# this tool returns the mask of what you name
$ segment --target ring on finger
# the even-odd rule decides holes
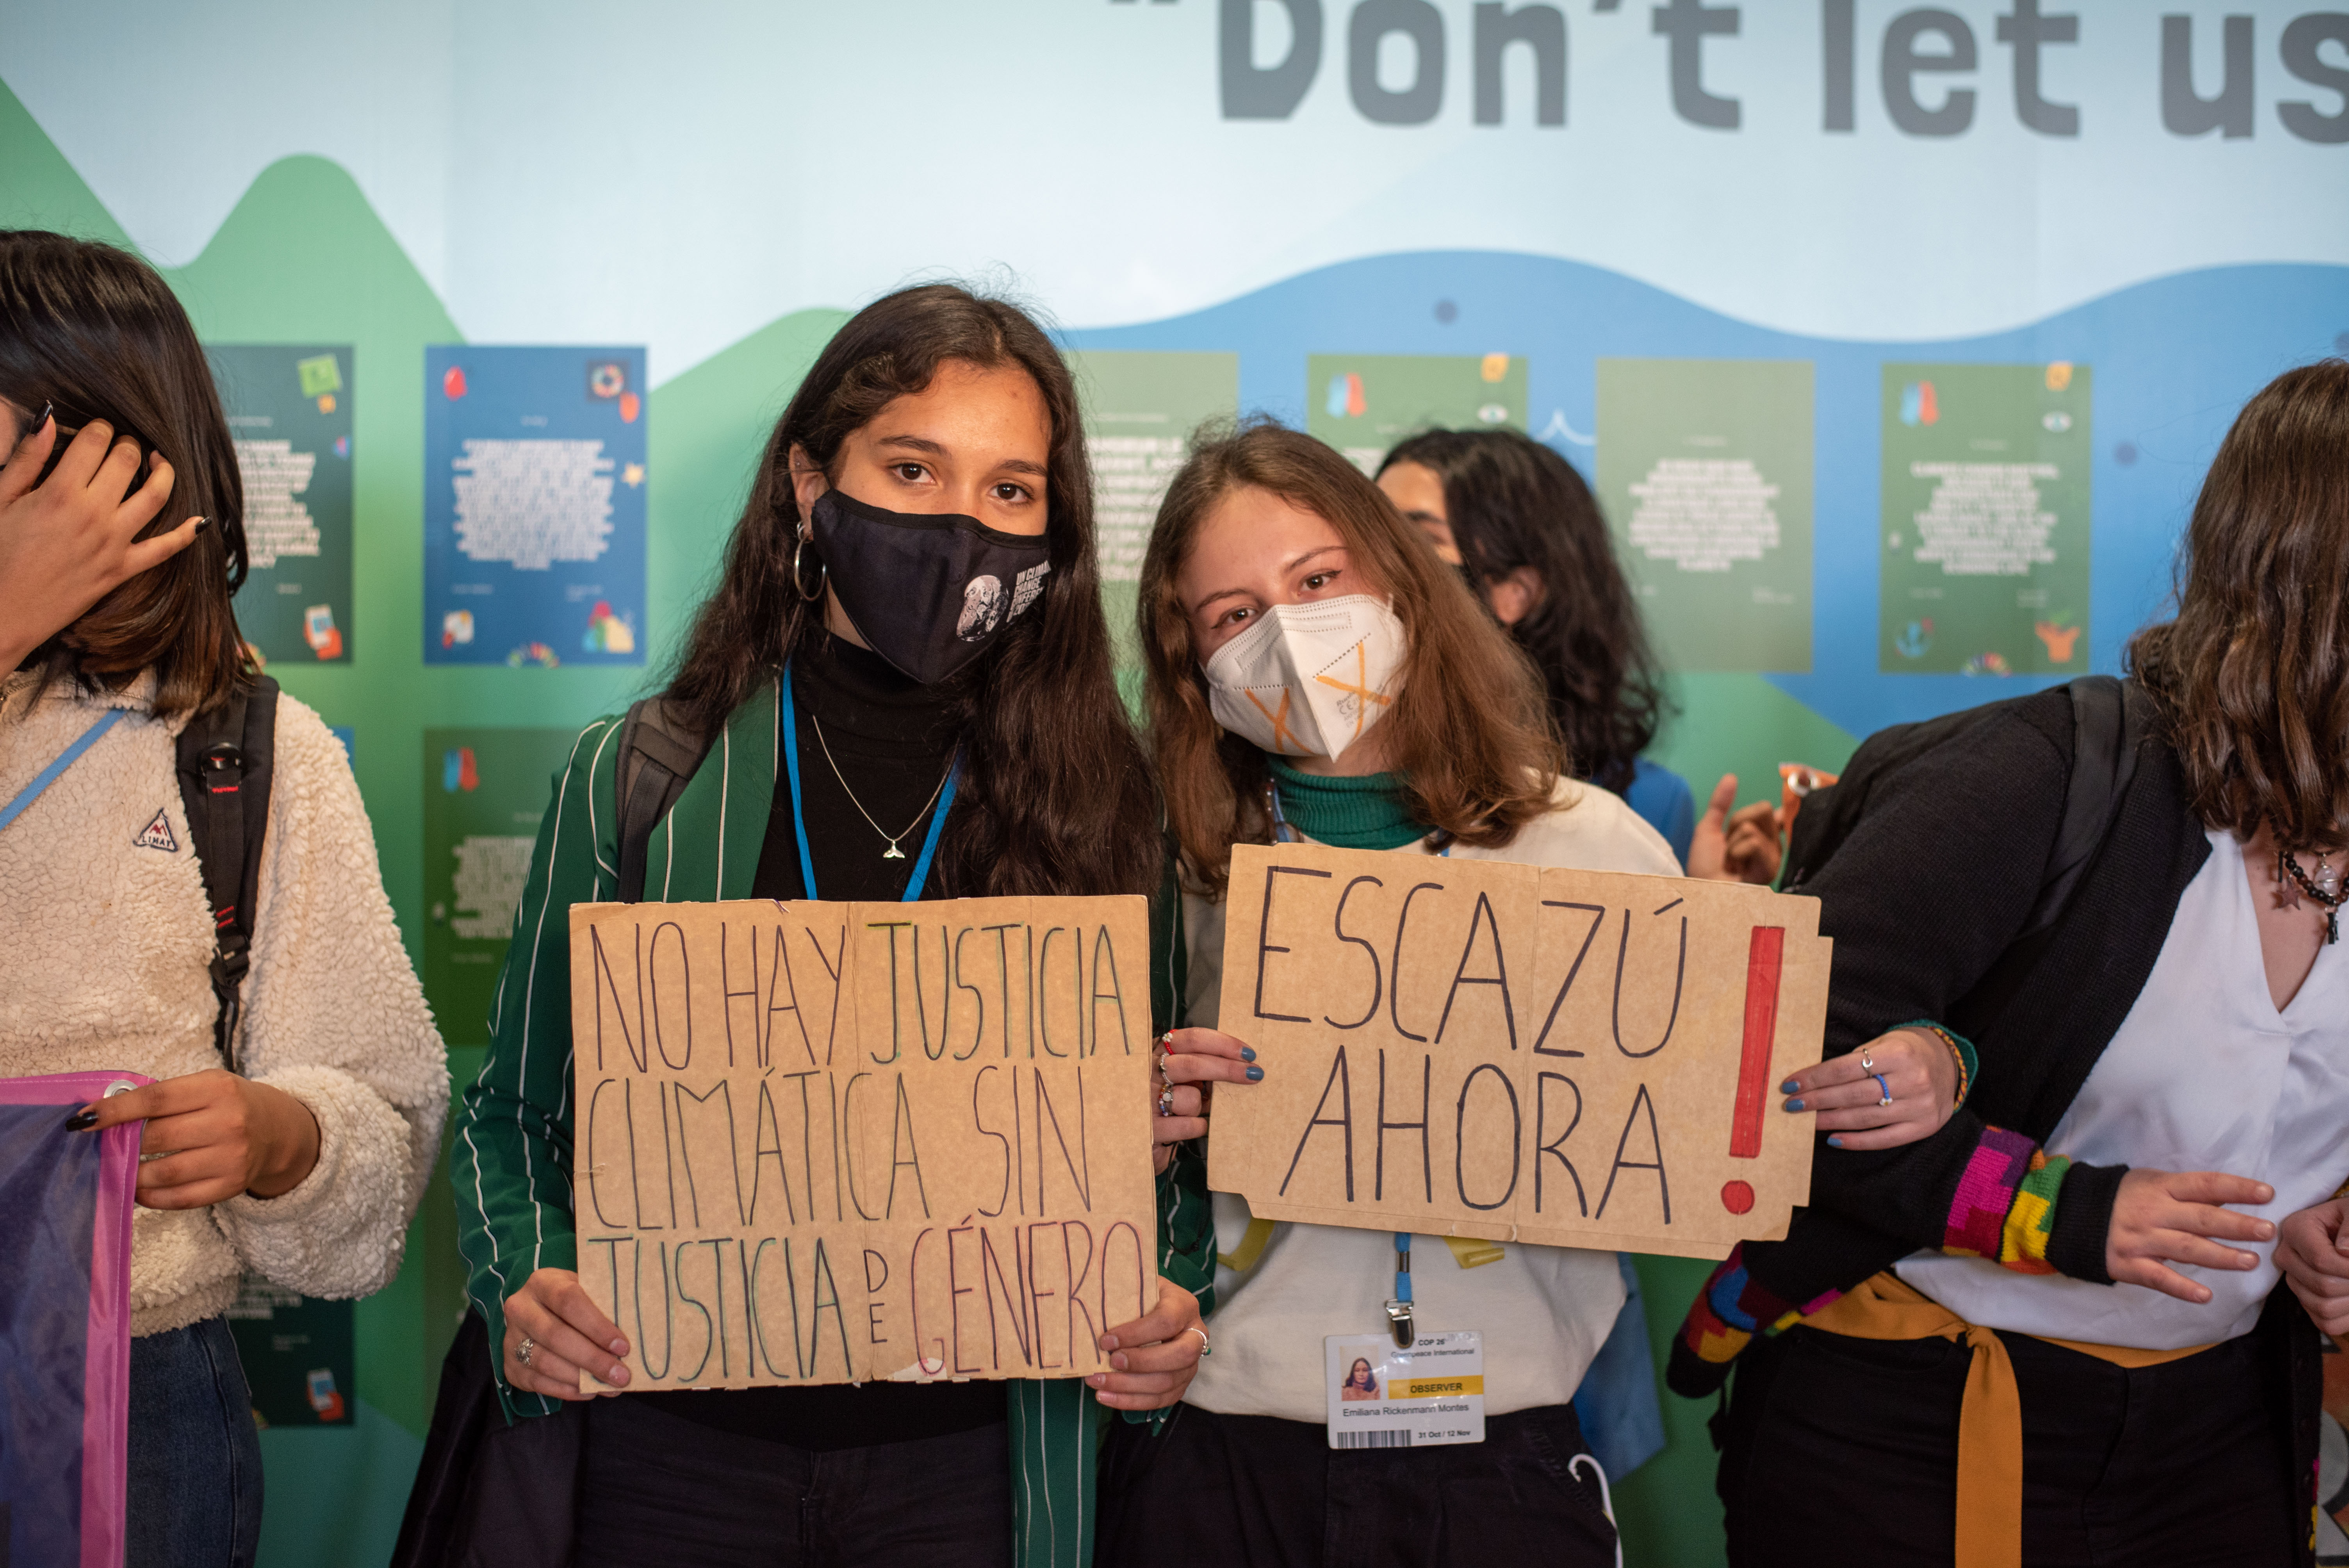
[[[1877,1103],[1880,1107],[1890,1107],[1893,1103],[1893,1098],[1883,1075],[1879,1073],[1872,1075],[1878,1085],[1881,1098]]]
[[[1174,1086],[1169,1082],[1164,1083],[1157,1099],[1157,1115],[1161,1118],[1173,1117]]]
[[[536,1341],[526,1334],[521,1340],[516,1347],[515,1357],[520,1365],[527,1368],[530,1365],[533,1354],[536,1346]]]
[[[1863,1047],[1860,1053],[1860,1061],[1864,1073],[1873,1075],[1875,1071],[1871,1054],[1868,1048]]]
[[[1202,1340],[1200,1355],[1203,1359],[1212,1354],[1212,1345],[1207,1333],[1202,1326],[1194,1325],[1185,1326],[1185,1333],[1196,1333]]]

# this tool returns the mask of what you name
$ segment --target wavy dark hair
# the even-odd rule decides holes
[[[122,583],[26,661],[45,686],[60,679],[118,686],[150,667],[158,677],[153,710],[164,716],[214,707],[252,679],[252,666],[230,603],[247,573],[240,469],[212,370],[185,311],[160,276],[142,260],[114,247],[42,231],[0,231],[0,396],[31,419],[51,404],[61,428],[103,420],[121,438],[161,455],[173,470],[172,492],[140,537],[166,532],[199,514],[210,520],[191,544],[169,560]]]
[[[1443,484],[1448,523],[1466,566],[1480,581],[1497,580],[1529,566],[1543,588],[1535,607],[1509,630],[1544,676],[1549,709],[1575,774],[1619,793],[1630,784],[1635,765],[1671,711],[1667,690],[1596,498],[1575,468],[1549,447],[1513,429],[1437,430],[1414,435],[1388,451],[1381,473],[1399,463],[1416,463],[1433,471]]]
[[[825,636],[821,603],[803,600],[792,577],[801,520],[789,464],[794,446],[833,478],[844,440],[897,397],[921,393],[946,362],[1022,368],[1040,390],[1051,425],[1046,489],[1050,570],[1038,608],[1011,622],[991,646],[950,682],[966,766],[936,864],[941,891],[957,896],[1147,893],[1158,888],[1163,862],[1148,766],[1114,685],[1111,640],[1100,599],[1091,479],[1076,392],[1064,362],[1040,326],[1017,305],[940,283],[901,290],[869,304],[841,327],[815,361],[772,431],[727,553],[722,581],[698,611],[667,695],[703,733],[712,733],[792,656]]]
[[[2332,358],[2283,373],[2248,401],[2219,448],[2197,500],[2178,562],[2176,618],[2137,632],[2127,649],[2130,670],[2157,698],[2186,775],[2192,805],[2206,822],[2248,839],[2271,817],[2284,848],[2336,849],[2349,843],[2349,360]]]
[[[1394,706],[1381,723],[1414,818],[1443,841],[1505,847],[1524,825],[1549,810],[1562,759],[1543,710],[1539,682],[1532,665],[1440,562],[1383,493],[1337,451],[1307,435],[1259,418],[1234,428],[1208,426],[1194,435],[1192,455],[1172,481],[1157,515],[1142,568],[1138,611],[1154,749],[1172,826],[1193,884],[1217,897],[1227,883],[1231,844],[1270,841],[1265,755],[1253,742],[1225,730],[1214,717],[1190,620],[1175,585],[1207,515],[1227,493],[1247,486],[1268,490],[1327,521],[1345,542],[1354,569],[1388,595],[1409,642]]]

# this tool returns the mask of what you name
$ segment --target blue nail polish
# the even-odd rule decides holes
[[[1790,1078],[1781,1085],[1781,1092],[1789,1095],[1798,1092],[1800,1087],[1797,1081]]]
[[[1251,1062],[1257,1060],[1257,1054],[1252,1047],[1243,1047],[1240,1056],[1243,1061]]]
[[[1798,1099],[1787,1100],[1784,1109],[1789,1112],[1801,1112],[1805,1108],[1804,1101]]]
[[[1263,1068],[1256,1066],[1249,1066],[1247,1070],[1247,1079],[1251,1082],[1262,1080],[1264,1075]]]
[[[1839,1135],[1831,1135],[1827,1140],[1828,1145],[1839,1149],[1843,1147],[1843,1141]]]

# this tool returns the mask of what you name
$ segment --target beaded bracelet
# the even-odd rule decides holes
[[[1919,1018],[1895,1027],[1922,1030],[1940,1038],[1952,1054],[1958,1070],[1958,1082],[1951,1110],[1963,1105],[1969,1094],[1972,1078],[1978,1074],[1978,1056],[1971,1043],[1939,1023]]]

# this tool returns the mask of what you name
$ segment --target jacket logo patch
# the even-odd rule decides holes
[[[179,847],[169,822],[167,810],[159,809],[155,816],[133,841],[136,846],[150,848],[175,854]]]

